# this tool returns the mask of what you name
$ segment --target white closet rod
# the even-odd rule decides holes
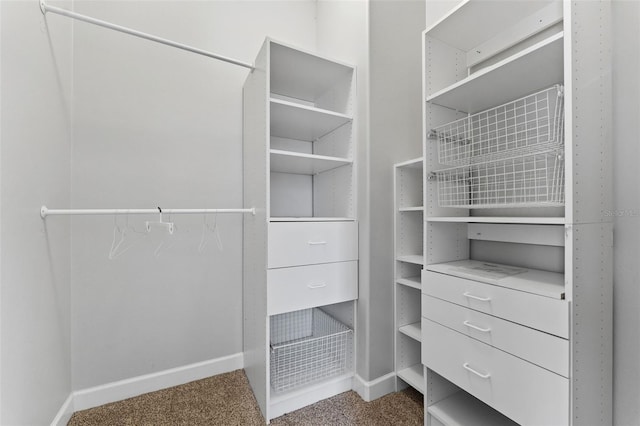
[[[239,209],[162,209],[161,212],[158,208],[152,209],[49,209],[45,206],[42,206],[40,211],[42,219],[52,215],[119,215],[142,214],[156,214],[160,213],[169,215],[174,214],[215,214],[220,213],[224,214],[231,213],[250,213],[255,215],[255,208]]]
[[[44,0],[40,0],[40,7],[43,14],[50,12],[89,23],[124,33],[184,50],[247,68],[253,71],[255,68],[253,64],[244,62],[234,59],[216,54],[163,38],[132,29],[101,20],[53,6],[47,5]]]

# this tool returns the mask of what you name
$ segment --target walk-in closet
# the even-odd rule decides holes
[[[640,2],[631,0],[0,0],[0,426],[178,425],[310,425],[543,426],[640,425],[640,286],[640,182],[638,137],[640,127]]]

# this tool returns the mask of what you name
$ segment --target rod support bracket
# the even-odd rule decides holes
[[[45,15],[47,11],[47,7],[45,1],[46,0],[40,0],[39,2],[39,6],[41,11],[43,15]]]
[[[44,220],[46,217],[48,212],[48,208],[47,207],[43,205],[41,208],[40,213],[41,216]]]

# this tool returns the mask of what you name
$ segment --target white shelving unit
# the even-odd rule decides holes
[[[244,86],[244,204],[256,207],[256,214],[244,221],[244,269],[243,273],[244,347],[245,371],[266,421],[320,400],[351,389],[354,367],[353,347],[356,300],[358,296],[358,241],[354,122],[355,68],[267,38],[256,59],[256,68],[248,77]]]
[[[605,212],[611,205],[611,159],[610,2],[524,1],[494,1],[466,0],[423,33],[424,147],[424,268],[422,272],[421,335],[425,398],[425,423],[429,425],[542,425],[612,424],[612,224]],[[558,86],[558,101],[543,105],[532,95]],[[439,148],[465,154],[451,163],[439,153]],[[557,138],[531,140],[553,127],[560,130]],[[552,173],[543,175],[542,162],[545,155],[554,161]],[[500,152],[502,146],[516,149],[511,152]]]
[[[423,158],[418,158],[394,165],[395,233],[395,272],[394,293],[395,331],[394,335],[395,349],[395,369],[397,378],[396,385],[398,390],[409,385],[424,393],[423,376],[423,369],[420,359],[420,344],[422,338],[420,316],[420,272],[423,268],[424,258],[422,250],[424,213],[423,196]]]

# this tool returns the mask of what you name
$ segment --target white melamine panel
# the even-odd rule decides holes
[[[468,229],[468,238],[474,240],[480,240],[506,242],[510,242],[524,244],[532,244],[550,246],[558,246],[563,247],[565,238],[564,234],[565,230],[564,226],[542,225],[512,225],[502,224],[498,225],[494,224],[469,224]]]
[[[492,216],[461,216],[459,217],[429,217],[426,219],[430,222],[447,222],[470,223],[511,223],[534,224],[564,224],[565,221],[564,217],[525,217],[511,216],[507,217],[503,216],[496,217]]]
[[[436,418],[432,420],[431,426],[437,426],[441,425],[448,426],[519,426],[514,422],[474,397],[463,391],[461,391],[432,405],[427,408],[427,414]],[[439,422],[434,424],[433,420],[437,420]]]
[[[271,92],[277,94],[310,102],[315,104],[320,100],[336,86],[340,87],[349,95],[349,87],[344,88],[345,82],[351,83],[353,72],[353,67],[293,48],[289,47],[278,42],[271,41],[271,72],[270,77]],[[335,110],[342,111],[346,110],[346,105],[335,104]]]
[[[307,154],[314,154],[314,146],[313,142],[307,141],[299,141],[299,140],[283,138],[272,136],[270,139],[270,149],[283,151]]]
[[[467,51],[467,66],[471,67],[484,61],[495,55],[496,55],[548,28],[562,21],[563,15],[563,6],[560,1],[556,1],[531,15],[526,16],[523,20],[519,21],[514,25],[505,29],[494,37],[478,45]]]
[[[327,171],[345,165],[351,164],[352,160],[347,159],[286,151],[270,149],[270,159],[271,171],[275,172],[295,174],[313,175]]]
[[[493,346],[504,351],[566,377],[569,377],[569,341],[546,333],[451,303],[425,295],[422,295],[422,316],[447,327]]]
[[[414,276],[410,277],[396,278],[396,282],[399,284],[407,286],[418,289],[422,288],[421,287],[421,285],[420,276]]]
[[[357,299],[357,261],[324,264],[274,269],[267,270],[267,315],[272,315],[331,304]]]
[[[272,98],[270,102],[271,126],[271,135],[277,137],[301,140],[306,141],[313,141],[322,137],[343,125],[351,121],[351,117],[343,114],[278,99]]]
[[[471,114],[506,103],[563,81],[563,33],[558,33],[499,62],[483,69],[458,82],[435,93],[427,94],[427,102]]]
[[[427,319],[423,319],[422,327],[425,341],[432,344],[423,344],[423,362],[426,366],[518,423],[525,425],[562,425],[569,423],[569,408],[567,402],[569,398],[569,380],[563,377],[502,351],[433,322]]]
[[[307,222],[303,223],[289,222],[269,223],[268,262],[268,268],[274,268],[356,260],[358,259],[358,228],[356,222]]]
[[[397,372],[397,376],[409,384],[414,388],[424,394],[424,385],[423,368],[422,364],[418,363],[406,368],[401,369]]]
[[[266,284],[266,254],[264,250],[267,238],[268,188],[267,150],[265,146],[268,136],[267,121],[268,113],[266,76],[264,71],[268,58],[268,46],[265,42],[255,61],[257,69],[247,77],[243,91],[243,201],[245,206],[255,206],[257,210],[256,215],[243,215],[243,275],[242,303],[243,317],[243,343],[244,369],[264,418],[269,418],[269,366],[268,351],[269,341],[266,299],[267,295]]]
[[[396,206],[401,209],[406,208],[410,208],[423,207],[423,180],[422,157],[418,161],[414,160],[404,165],[395,165],[395,198]]]
[[[284,173],[270,173],[270,217],[311,217],[313,214],[313,198],[312,193],[313,183],[312,176],[307,175]]]
[[[355,177],[356,169],[355,164],[336,168],[316,175],[315,174],[313,184],[313,196],[314,200],[313,209],[313,215],[317,217],[344,217],[353,218],[357,217],[356,201],[357,185]]]
[[[396,256],[398,257],[406,255],[418,255],[422,256],[423,248],[423,230],[424,226],[423,215],[417,210],[412,212],[400,212],[396,214],[395,244]]]
[[[426,30],[427,34],[461,50],[468,51],[482,43],[492,39],[503,31],[506,24],[521,21],[530,15],[551,4],[554,0],[514,1],[472,1],[463,2],[441,19]]]
[[[565,301],[469,280],[424,270],[423,274],[422,293],[483,312],[565,338],[569,338],[569,303]]]
[[[419,342],[420,342],[422,338],[421,333],[421,322],[419,321],[414,323],[413,323],[402,326],[398,328],[398,331],[406,335]]]
[[[271,217],[270,220],[272,222],[336,222],[355,221],[355,218],[341,217],[291,217],[283,216],[281,217]]]
[[[424,259],[422,255],[398,255],[396,258],[397,261],[411,263],[419,265],[423,265],[424,263]]]
[[[459,261],[428,265],[425,269],[431,271],[481,282],[556,299],[563,299],[565,293],[564,280],[564,274],[559,273],[521,267],[515,267],[496,263],[474,260],[462,260]]]

